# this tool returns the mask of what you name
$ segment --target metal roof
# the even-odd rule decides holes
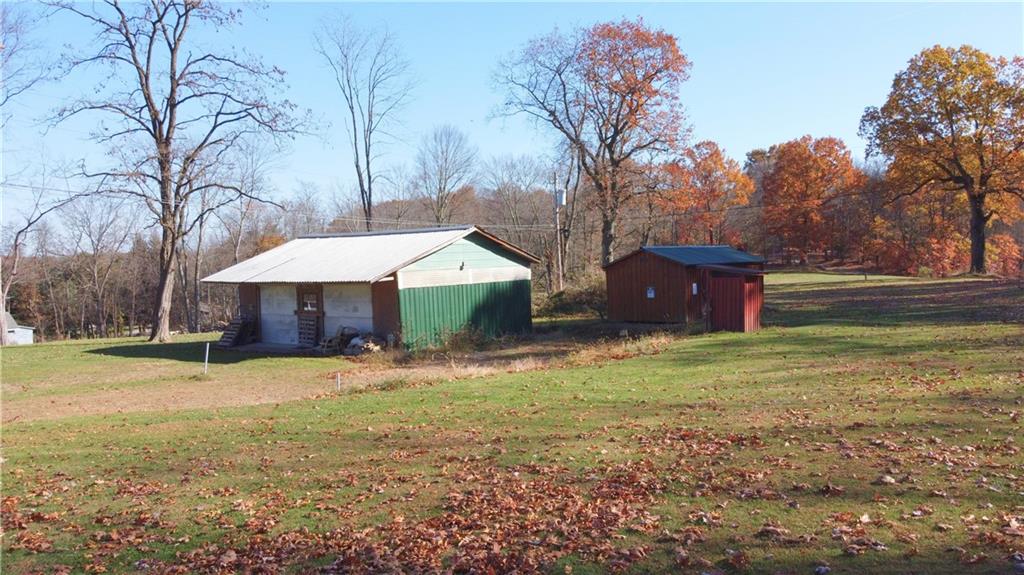
[[[685,246],[645,246],[608,265],[612,265],[642,251],[646,251],[664,258],[686,265],[733,264],[764,263],[764,259],[755,255],[723,245],[698,246],[694,245]]]
[[[359,283],[376,281],[471,234],[478,233],[529,262],[537,262],[536,257],[474,226],[457,226],[452,227],[373,232],[310,235],[298,238],[202,279],[206,283],[240,284],[245,283]]]
[[[7,327],[9,329],[20,328],[25,329],[34,330],[34,328],[30,326],[20,325],[10,312],[5,312]]]
[[[725,245],[714,245],[712,246],[648,246],[643,249],[659,256],[688,265],[715,264],[732,264],[763,263],[765,259]]]

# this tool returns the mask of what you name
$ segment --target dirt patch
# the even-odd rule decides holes
[[[342,393],[373,387],[381,388],[483,377],[499,374],[584,365],[659,353],[677,336],[654,332],[652,327],[636,326],[631,333],[650,333],[612,338],[604,337],[617,326],[596,324],[592,330],[577,327],[571,330],[547,330],[525,340],[502,342],[487,350],[458,353],[433,352],[416,356],[368,355],[338,364],[340,369],[301,368],[260,373],[256,370],[235,371],[225,374],[214,369],[209,377],[175,374],[153,380],[151,373],[138,373],[139,382],[124,381],[124,369],[108,381],[111,385],[74,393],[6,398],[2,407],[3,423],[60,419],[69,417],[199,409],[211,409],[277,403],[337,394],[335,374],[341,373]]]

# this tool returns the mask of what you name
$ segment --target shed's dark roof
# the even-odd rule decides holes
[[[641,249],[676,262],[686,265],[764,263],[764,259],[749,253],[726,246],[717,245],[713,246],[648,246]]]

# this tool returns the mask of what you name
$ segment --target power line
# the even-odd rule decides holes
[[[757,210],[786,205],[758,203],[718,208],[662,212],[643,215],[626,214],[618,216],[618,221],[647,221],[670,218],[687,218],[710,214],[723,214],[747,210]],[[424,227],[437,227],[451,224],[440,223],[435,220],[418,220],[399,218],[388,218],[374,217],[371,222],[386,225],[416,225]],[[88,192],[67,188],[58,188],[9,182],[5,182],[0,185],[27,190],[53,193],[87,195],[95,192]],[[503,223],[490,223],[484,224],[491,228],[530,231],[555,231],[554,222],[550,223],[513,224]],[[840,194],[821,200],[806,200],[797,204],[827,203],[839,199],[876,194],[872,189]],[[330,218],[330,222],[343,221],[364,224],[366,219],[358,216],[338,215]],[[810,205],[809,207],[823,207]]]

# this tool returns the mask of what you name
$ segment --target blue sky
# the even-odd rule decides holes
[[[916,53],[926,46],[971,44],[997,56],[1024,55],[1024,2],[996,4],[778,3],[474,4],[271,3],[262,9],[248,12],[240,26],[221,31],[202,30],[202,41],[248,49],[288,72],[289,99],[319,116],[317,137],[299,137],[277,163],[274,178],[280,197],[293,193],[299,180],[316,183],[325,190],[351,187],[352,177],[336,87],[312,46],[312,30],[331,13],[346,12],[362,26],[386,26],[393,32],[410,62],[417,84],[384,162],[411,163],[420,137],[436,125],[450,123],[465,131],[482,156],[502,154],[548,154],[551,141],[546,132],[521,119],[491,118],[502,97],[493,87],[492,76],[498,61],[538,34],[601,21],[638,17],[675,35],[692,64],[690,79],[680,93],[696,140],[713,139],[740,161],[747,151],[806,135],[842,137],[859,158],[865,146],[856,133],[863,107],[883,102],[893,76]],[[95,79],[81,74],[63,82],[44,85],[18,103],[4,135],[4,161],[7,174],[14,180],[41,164],[55,166],[83,158],[98,168],[104,156],[84,138],[92,120],[84,118],[44,132],[42,120],[66,98],[92,87]],[[63,45],[82,46],[92,35],[79,21],[65,15],[45,21],[36,38],[45,52],[59,54]],[[7,187],[4,220],[25,207],[26,193]]]

